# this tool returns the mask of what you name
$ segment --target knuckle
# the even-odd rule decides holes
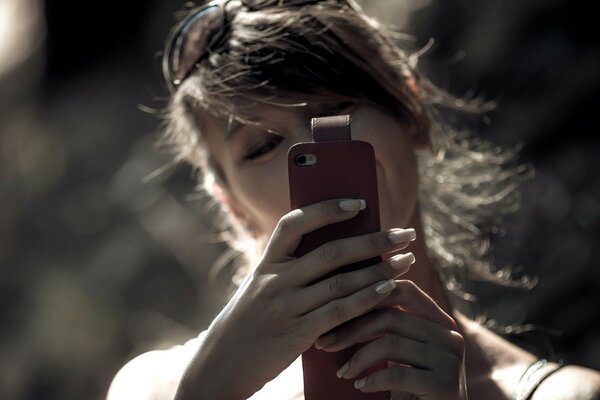
[[[319,254],[321,260],[327,263],[334,261],[339,255],[340,251],[340,247],[338,244],[329,242],[331,243],[327,243],[321,247]]]
[[[405,279],[404,279],[397,281],[397,286],[398,284],[400,291],[399,289],[400,296],[404,299],[409,299],[413,298],[418,295],[419,290],[417,286],[413,281]]]
[[[368,243],[370,247],[376,250],[382,250],[388,247],[387,244],[388,244],[386,239],[379,233],[375,234],[368,235]]]
[[[290,212],[283,216],[279,221],[277,228],[278,231],[283,232],[290,232],[295,231],[298,227],[299,223],[299,219],[302,214],[301,210],[297,209]]]
[[[255,277],[258,285],[258,292],[260,296],[265,300],[270,301],[279,298],[279,286],[277,280],[274,276],[270,275],[262,275]]]
[[[374,278],[381,280],[386,280],[390,278],[393,274],[393,268],[392,268],[386,263],[380,263],[374,268],[372,268],[372,274]]]
[[[346,317],[347,311],[347,307],[342,303],[338,301],[335,301],[331,306],[329,311],[330,315],[331,318],[335,321],[344,321]]]
[[[384,340],[384,345],[391,355],[392,354],[397,351],[401,344],[401,340],[398,336],[389,334],[391,335],[386,336]]]
[[[295,319],[287,325],[288,330],[284,332],[286,335],[296,335],[299,337],[310,337],[311,329],[311,325],[306,321],[302,319]]]
[[[308,349],[316,339],[317,337],[314,333],[314,326],[306,321],[299,319],[295,319],[284,326],[281,332],[282,335],[288,338],[288,342],[292,347]]]
[[[347,290],[348,283],[344,276],[340,275],[336,275],[329,279],[327,283],[328,289],[330,294],[336,296],[345,294]]]
[[[404,291],[409,292],[407,293],[413,294],[417,292],[419,290],[417,286],[413,281],[409,280],[403,280],[402,283]]]
[[[324,216],[329,215],[331,215],[334,211],[334,206],[333,208],[331,202],[323,202],[318,204],[317,209],[319,214]]]
[[[283,316],[287,315],[285,303],[282,300],[274,299],[268,303],[267,308],[267,313],[271,321],[277,321]]]
[[[307,319],[303,318],[298,318],[293,321],[293,323],[290,323],[289,328],[290,329],[287,333],[292,333],[292,332],[300,336],[301,337],[309,336],[310,334],[310,330],[311,324]]]
[[[389,379],[393,382],[402,382],[405,380],[406,376],[404,371],[400,368],[392,368],[390,369],[389,370]]]

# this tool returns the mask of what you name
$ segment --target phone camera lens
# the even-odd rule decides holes
[[[303,153],[305,154],[300,154],[296,155],[294,160],[296,165],[302,167],[314,167],[317,161],[317,156],[313,153]]]

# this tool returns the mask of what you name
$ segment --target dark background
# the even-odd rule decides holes
[[[150,175],[169,161],[169,156],[152,146],[160,119],[138,107],[161,108],[166,94],[160,80],[158,51],[182,2],[127,0],[117,2],[76,3],[63,1],[3,0],[0,9],[0,399],[99,399],[105,396],[111,377],[125,361],[144,351],[180,343],[204,328],[222,303],[229,271],[210,270],[214,259],[226,248],[212,242],[210,223],[202,215],[206,204],[195,194],[188,166],[167,167],[161,174]],[[498,261],[514,263],[540,278],[539,286],[529,292],[501,290],[485,284],[474,287],[489,315],[504,323],[531,322],[562,333],[529,341],[544,355],[543,343],[550,342],[558,358],[600,370],[600,271],[598,267],[600,228],[600,146],[598,117],[600,93],[600,42],[594,14],[579,3],[562,0],[532,0],[523,2],[456,0],[374,0],[364,3],[367,11],[415,35],[415,49],[433,37],[436,42],[421,64],[435,82],[458,95],[476,94],[499,102],[499,107],[489,114],[490,124],[481,124],[479,135],[503,146],[523,145],[521,159],[536,166],[537,177],[523,186],[523,209],[509,220],[506,236],[495,238]]]

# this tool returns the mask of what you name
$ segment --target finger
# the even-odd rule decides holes
[[[298,314],[303,314],[313,310],[335,299],[345,297],[361,289],[381,281],[395,278],[407,272],[415,259],[413,253],[408,253],[395,256],[389,260],[372,265],[356,271],[341,273],[335,275],[302,289],[298,298],[298,302],[291,308],[297,310]]]
[[[341,324],[351,319],[368,312],[379,304],[392,292],[396,284],[396,280],[390,280],[382,281],[363,289],[349,296],[331,301],[315,310],[308,313],[301,317],[301,326],[315,333],[314,340],[320,336]]]
[[[454,319],[448,314],[426,293],[413,282],[409,280],[397,280],[397,286],[391,295],[385,301],[381,303],[381,307],[397,306],[406,311],[423,317],[432,322],[437,323],[453,331],[458,331],[457,325]]]
[[[354,378],[359,375],[368,368],[378,365],[385,361],[392,361],[422,369],[435,370],[447,365],[460,364],[460,358],[447,353],[438,351],[427,345],[420,342],[394,335],[386,335],[367,344],[356,351],[349,361],[338,370],[338,377],[342,377],[347,379]]]
[[[441,351],[445,351],[458,356],[462,356],[464,349],[464,340],[460,334],[421,317],[401,310],[395,307],[387,307],[383,309],[374,310],[370,313],[352,320],[317,340],[314,346],[329,352],[339,351],[358,343],[362,343],[385,334],[393,334],[426,344]]]
[[[414,229],[404,229],[396,228],[358,236],[335,240],[327,243],[315,249],[297,260],[297,264],[293,271],[289,271],[291,280],[302,286],[306,285],[332,272],[339,267],[372,258],[407,247],[409,243],[415,239],[416,234]]]
[[[355,381],[354,386],[362,392],[373,392],[397,390],[412,394],[420,398],[446,398],[458,392],[458,378],[456,383],[442,380],[437,377],[435,373],[417,368],[401,365],[396,366],[377,371],[362,379]]]
[[[358,214],[360,210],[366,208],[366,201],[359,199],[334,199],[320,202],[301,208],[293,210],[283,216],[279,221],[267,245],[263,254],[263,262],[270,263],[274,263],[293,258],[293,254],[298,246],[303,235],[324,226],[352,218]]]

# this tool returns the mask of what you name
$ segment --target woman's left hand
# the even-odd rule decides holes
[[[466,399],[464,363],[464,338],[459,334],[456,322],[435,303],[433,299],[411,281],[407,280],[398,280],[396,289],[379,308],[370,313],[346,323],[318,340],[316,346],[326,351],[339,351],[355,344],[371,341],[359,349],[353,356],[337,373],[340,378],[353,379],[369,368],[387,361],[393,361],[392,365],[387,368],[379,370],[355,382],[355,387],[364,392],[391,391],[393,400],[413,398],[410,394],[422,400]]]

